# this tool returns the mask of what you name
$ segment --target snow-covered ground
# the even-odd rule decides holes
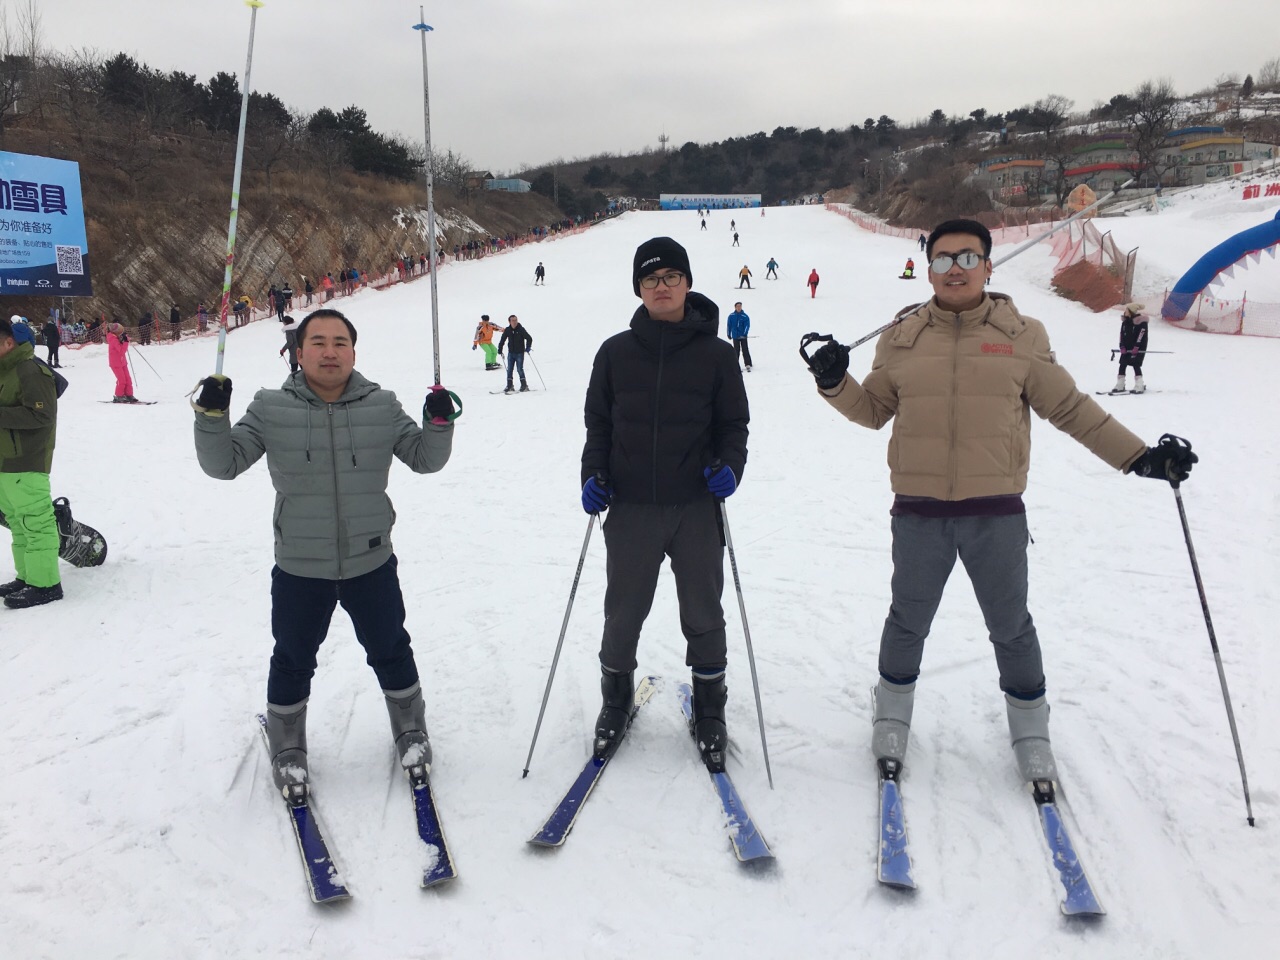
[[[1202,335],[1157,325],[1146,373],[1152,394],[1098,399],[1151,443],[1167,430],[1189,437],[1202,460],[1183,490],[1249,767],[1257,828],[1249,829],[1219,686],[1172,493],[1165,484],[1120,475],[1038,420],[1030,488],[1032,606],[1045,650],[1055,745],[1078,847],[1110,915],[1094,925],[1065,921],[1032,802],[1016,779],[992,653],[966,577],[955,574],[928,644],[904,791],[918,893],[905,896],[876,886],[875,775],[869,752],[869,695],[890,582],[887,437],[844,422],[816,394],[796,347],[810,329],[854,340],[930,289],[896,277],[915,245],[866,233],[817,207],[735,213],[743,247],[731,248],[730,213],[714,213],[701,233],[695,213],[633,213],[576,237],[449,269],[440,281],[444,381],[464,398],[451,464],[429,478],[393,467],[397,551],[433,737],[437,796],[461,877],[451,888],[424,893],[408,790],[394,770],[382,697],[345,617],[336,615],[311,697],[310,749],[317,796],[353,900],[334,909],[311,906],[281,804],[272,794],[253,715],[263,704],[268,654],[271,486],[264,463],[233,484],[207,479],[196,465],[186,393],[215,363],[211,341],[147,348],[135,391],[155,407],[104,406],[113,382],[101,347],[70,354],[52,487],[110,539],[109,563],[92,571],[63,567],[67,600],[43,609],[0,612],[0,954],[7,958],[695,957],[1204,958],[1266,956],[1280,935],[1278,567],[1280,418],[1273,385],[1280,341]],[[732,859],[708,780],[681,725],[673,685],[686,674],[673,587],[665,575],[641,643],[641,669],[665,677],[562,849],[543,853],[525,844],[586,757],[598,698],[597,652],[604,581],[603,542],[593,539],[530,777],[520,777],[587,521],[577,502],[583,395],[594,350],[630,318],[632,250],[655,233],[687,243],[696,284],[727,312],[740,297],[753,320],[752,431],[747,476],[728,506],[758,663],[776,791],[766,783],[738,611],[729,585],[731,771],[778,858],[772,870],[744,870]],[[431,377],[428,285],[416,283],[343,303],[359,329],[358,368],[416,406]],[[1051,257],[1039,246],[998,269],[994,285],[1048,325],[1059,358],[1088,392],[1111,385],[1119,314],[1094,315],[1047,292]],[[1274,213],[1238,202],[1240,217],[1212,213],[1218,201],[1181,200],[1161,215],[1110,222],[1122,247],[1141,244],[1143,266],[1174,277],[1211,244]],[[478,314],[518,314],[536,339],[531,395],[491,395],[502,383],[469,348]],[[281,382],[280,331],[266,321],[232,333],[225,358],[240,413],[256,387]],[[756,273],[756,291],[735,289],[743,262]],[[871,364],[870,344],[852,356],[856,376]],[[823,277],[816,301],[803,286],[812,267]],[[762,280],[771,255],[784,266],[779,282]],[[547,264],[547,286],[531,285],[536,261]]]

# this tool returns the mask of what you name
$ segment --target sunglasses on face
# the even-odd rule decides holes
[[[965,270],[973,270],[988,259],[981,254],[971,251],[965,251],[955,254],[942,254],[934,258],[929,265],[932,272],[939,275],[947,273],[953,265],[958,265]]]
[[[661,276],[655,275],[650,275],[640,279],[639,284],[642,288],[651,290],[657,288],[660,282],[669,287],[677,286],[684,280],[685,274],[678,272],[673,272]]]

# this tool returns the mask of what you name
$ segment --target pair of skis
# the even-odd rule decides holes
[[[1055,786],[1052,780],[1035,780],[1031,786],[1042,828],[1053,862],[1064,888],[1060,908],[1063,915],[1087,917],[1104,915],[1105,911],[1098,900],[1073,845],[1055,800]],[[902,769],[900,761],[880,758],[877,762],[879,777],[879,810],[878,881],[884,885],[900,889],[914,890],[916,885],[912,877],[900,783]]]
[[[772,859],[773,855],[766,841],[755,825],[728,773],[708,771],[721,806],[727,833],[736,858],[743,863]],[[564,843],[587,799],[600,779],[610,760],[593,757],[587,760],[578,776],[542,826],[528,841],[532,846],[557,847]],[[650,676],[643,679],[636,689],[631,720],[656,691],[658,678]],[[692,691],[688,683],[681,683],[678,690],[681,710],[692,737],[693,731]]]
[[[335,862],[321,826],[315,801],[308,786],[283,797],[300,854],[311,899],[316,903],[327,903],[349,899],[351,895]],[[406,771],[410,784],[419,837],[428,855],[420,886],[427,888],[457,878],[457,872],[440,822],[426,767],[415,767]],[[264,744],[266,746],[266,718],[260,714],[258,719]]]

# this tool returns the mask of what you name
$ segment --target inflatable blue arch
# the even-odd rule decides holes
[[[1170,293],[1162,308],[1162,317],[1175,323],[1183,319],[1199,295],[1218,275],[1251,255],[1280,244],[1280,211],[1274,219],[1239,233],[1213,248],[1198,260],[1181,278]]]

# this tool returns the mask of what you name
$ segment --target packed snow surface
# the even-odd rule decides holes
[[[212,339],[143,348],[134,392],[155,407],[105,406],[113,385],[104,347],[63,353],[71,386],[62,401],[52,489],[111,541],[105,567],[63,570],[67,600],[39,609],[0,612],[0,855],[0,951],[6,958],[446,958],[691,957],[1210,958],[1271,955],[1280,931],[1278,574],[1280,417],[1274,386],[1280,341],[1196,334],[1153,323],[1147,395],[1096,398],[1150,443],[1167,430],[1189,438],[1202,460],[1182,489],[1247,762],[1257,827],[1249,829],[1223,700],[1173,495],[1167,483],[1122,476],[1038,419],[1028,495],[1032,608],[1044,648],[1056,751],[1073,839],[1109,915],[1096,924],[1067,921],[1031,799],[1016,775],[992,653],[963,568],[957,565],[927,646],[903,791],[917,893],[908,896],[876,885],[876,794],[868,709],[890,580],[887,435],[848,424],[817,396],[796,347],[808,330],[855,340],[930,293],[927,279],[897,279],[914,243],[872,235],[817,207],[712,213],[704,233],[694,212],[630,214],[580,235],[441,271],[442,379],[465,400],[450,464],[430,477],[393,465],[394,537],[432,734],[434,789],[461,879],[425,893],[409,788],[396,763],[380,691],[342,611],[336,613],[310,699],[309,759],[324,823],[352,901],[313,907],[253,719],[263,705],[269,651],[272,489],[265,462],[231,484],[207,478],[196,464],[187,391],[215,365]],[[525,844],[588,757],[597,692],[605,549],[593,536],[530,775],[520,778],[586,528],[578,482],[583,397],[595,349],[632,315],[631,257],[638,242],[665,233],[688,245],[696,288],[718,302],[723,319],[740,298],[752,321],[750,460],[728,509],[758,668],[776,790],[766,780],[733,580],[724,595],[730,638],[730,771],[778,859],[771,870],[744,870],[732,857],[710,782],[683,727],[674,687],[687,675],[673,585],[665,573],[640,644],[640,671],[665,676],[561,849],[541,852]],[[1122,248],[1140,246],[1141,281],[1155,291],[1215,243],[1274,214],[1276,203],[1242,204],[1237,188],[1175,199],[1161,214],[1107,221]],[[357,368],[418,409],[432,370],[428,283],[417,282],[340,303],[359,328]],[[1041,245],[998,269],[993,285],[1047,324],[1058,356],[1088,393],[1112,385],[1119,313],[1095,315],[1048,292],[1052,259]],[[491,395],[503,382],[469,346],[478,316],[518,314],[535,339],[528,395]],[[257,388],[284,380],[280,329],[266,321],[231,333],[225,354],[238,417]],[[866,374],[874,346],[853,353],[851,372]],[[755,291],[735,287],[743,262],[755,272]],[[804,285],[812,267],[823,278],[815,300]],[[769,257],[783,265],[779,281],[763,280]],[[547,265],[547,286],[532,286],[537,260]]]

